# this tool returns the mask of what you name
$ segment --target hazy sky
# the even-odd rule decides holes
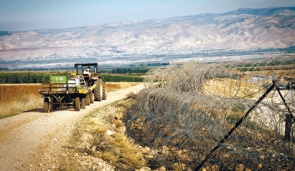
[[[219,13],[237,9],[240,8],[255,8],[276,7],[295,6],[295,0],[0,0],[0,31],[17,31],[52,28],[62,28],[88,26],[93,26],[105,23],[124,21],[153,19],[177,16],[193,15],[201,13]]]

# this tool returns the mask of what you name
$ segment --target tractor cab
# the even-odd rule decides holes
[[[73,66],[75,67],[76,75],[79,76],[79,75],[84,77],[85,80],[88,84],[88,86],[92,86],[97,79],[98,81],[99,76],[98,71],[98,64],[96,63],[77,63]]]

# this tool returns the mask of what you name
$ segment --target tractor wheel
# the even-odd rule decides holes
[[[43,104],[44,111],[49,113],[50,111],[50,105],[48,99],[44,99],[44,106]]]
[[[97,85],[94,90],[94,92],[95,100],[100,101],[102,100],[103,92],[102,80],[100,79],[94,83]]]
[[[95,97],[94,98],[94,93],[92,91],[90,94],[90,102],[91,104],[94,103]]]
[[[81,109],[85,109],[86,107],[86,98],[84,97],[82,98],[81,99]]]
[[[80,103],[80,99],[81,98],[77,97],[75,99],[75,105],[74,106],[76,111],[80,111],[80,106],[81,108]]]
[[[107,99],[107,95],[106,84],[104,81],[102,85],[103,85],[103,92],[102,99],[105,100]]]
[[[89,93],[86,97],[86,105],[90,105],[90,100],[91,102],[90,95]]]

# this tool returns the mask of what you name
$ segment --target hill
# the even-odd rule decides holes
[[[39,67],[49,66],[68,65],[74,61],[84,60],[91,61],[98,61],[101,65],[114,64],[128,64],[136,62],[172,61],[177,58],[189,58],[209,53],[223,52],[221,53],[255,51],[263,49],[268,49],[287,48],[295,46],[295,7],[251,9],[241,9],[219,14],[201,14],[189,16],[183,16],[171,18],[103,24],[104,25],[74,28],[39,30],[20,32],[9,32],[9,34],[1,34],[0,39],[0,67],[25,67],[29,65]]]

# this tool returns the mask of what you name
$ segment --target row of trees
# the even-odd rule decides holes
[[[44,83],[48,82],[50,75],[50,73],[48,72],[0,72],[0,83],[36,83]]]
[[[71,72],[0,72],[0,84],[11,83],[9,84],[28,83],[48,83],[50,75],[64,75],[69,77],[71,76]],[[102,79],[107,82],[124,82],[122,81],[131,82],[142,82],[143,78],[138,76],[126,75],[116,75],[108,74],[104,74],[100,76],[102,77]]]

